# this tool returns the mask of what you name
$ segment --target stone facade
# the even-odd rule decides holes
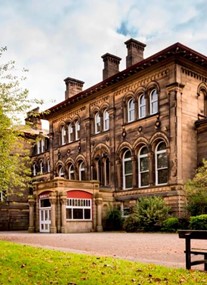
[[[40,134],[38,145],[34,148],[32,157],[34,181],[36,181],[34,195],[29,201],[30,205],[30,231],[41,231],[40,204],[44,213],[44,207],[49,209],[49,227],[42,225],[42,231],[59,232],[102,231],[102,219],[111,205],[119,206],[124,214],[139,197],[157,195],[162,197],[171,208],[172,213],[180,217],[184,215],[185,209],[185,196],[184,183],[193,176],[199,161],[206,155],[204,140],[206,131],[198,131],[195,126],[199,114],[205,115],[205,95],[207,76],[206,70],[207,64],[207,58],[200,54],[179,43],[173,45],[146,59],[143,59],[145,45],[135,40],[131,39],[125,43],[127,48],[126,69],[119,72],[120,58],[107,53],[102,57],[104,62],[103,81],[82,92],[83,82],[69,77],[65,79],[66,89],[64,101],[52,107],[42,118],[49,120],[49,132],[47,137]],[[45,198],[48,202],[40,202]]]

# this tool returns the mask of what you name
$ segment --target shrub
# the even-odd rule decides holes
[[[179,219],[175,217],[170,217],[168,218],[163,222],[162,231],[169,232],[176,232],[179,227]]]
[[[127,231],[138,231],[142,230],[147,231],[155,231],[160,230],[162,225],[163,221],[167,218],[169,210],[169,207],[166,206],[164,200],[160,197],[155,197],[157,196],[153,197],[144,197],[139,199],[133,209],[132,213],[125,221],[124,225],[124,229]]]
[[[122,229],[123,221],[122,215],[120,210],[116,208],[111,208],[108,212],[105,219],[104,219],[103,223],[104,227],[103,225],[104,230],[109,231],[115,231],[120,230]]]
[[[194,230],[207,230],[207,214],[202,214],[204,215],[194,216],[190,217],[190,228]]]

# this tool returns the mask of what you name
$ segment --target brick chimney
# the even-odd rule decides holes
[[[130,66],[139,62],[143,60],[144,59],[143,56],[144,49],[146,46],[146,45],[138,41],[131,38],[131,39],[125,42],[128,52],[127,56],[126,57],[126,68],[130,67]]]
[[[118,57],[114,55],[107,53],[103,55],[102,58],[104,62],[103,76],[103,80],[104,80],[115,74],[119,72],[119,66],[121,58]]]
[[[72,97],[77,94],[81,92],[82,90],[82,89],[84,82],[73,78],[68,77],[63,81],[65,81],[66,87],[65,96],[65,100]]]

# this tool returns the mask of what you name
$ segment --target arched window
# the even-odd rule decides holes
[[[85,166],[83,160],[81,163],[80,161],[79,168],[79,179],[80,181],[85,180]]]
[[[155,156],[155,177],[156,175],[155,179],[156,185],[162,185],[167,184],[168,180],[168,161],[166,148],[166,144],[162,141],[158,143],[157,147],[156,145]]]
[[[101,129],[101,119],[98,111],[95,115],[94,121],[95,127],[95,134],[96,134],[100,133]]]
[[[37,145],[37,154],[40,154],[41,152],[41,142],[42,141],[38,140]]]
[[[127,149],[124,153],[123,158],[123,188],[124,190],[129,189],[133,188],[132,187],[132,163],[131,152],[128,150]]]
[[[75,123],[75,140],[79,140],[80,138],[80,123],[81,122],[77,121]]]
[[[74,139],[74,135],[72,123],[69,123],[68,126],[68,142],[71,143]]]
[[[145,94],[142,94],[139,98],[139,118],[143,118],[146,117],[146,101]]]
[[[40,167],[40,174],[43,174],[44,170],[44,165],[42,160],[40,160],[40,165],[39,163]]]
[[[128,106],[127,110],[128,122],[131,122],[135,120],[135,104],[133,98],[132,98],[128,101],[127,108]]]
[[[139,187],[145,187],[149,186],[149,159],[148,150],[146,146],[143,146],[140,150],[138,156],[138,171]]]
[[[35,163],[33,163],[32,168],[32,172],[33,176],[36,176],[37,174],[37,168]]]
[[[41,152],[43,153],[45,150],[45,139],[43,137],[40,142],[41,142]]]
[[[65,145],[66,143],[66,131],[65,126],[62,126],[61,131],[61,141],[62,145]]]
[[[158,94],[156,89],[153,89],[150,94],[150,115],[155,114],[158,112]]]
[[[58,171],[58,176],[60,177],[64,177],[64,171],[63,166],[59,166]]]
[[[110,161],[107,153],[102,153],[102,154],[97,156],[95,159],[94,171],[93,178],[98,180],[100,182],[100,186],[108,186],[109,184],[110,166]]]
[[[109,114],[107,110],[105,109],[103,113],[103,130],[105,131],[109,130]]]
[[[68,170],[68,179],[71,180],[75,180],[75,173],[73,164],[70,164]]]

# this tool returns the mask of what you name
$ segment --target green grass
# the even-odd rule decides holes
[[[0,284],[5,285],[9,284],[24,285],[62,284],[67,285],[86,284],[90,285],[125,284],[127,285],[132,284],[166,284],[170,285],[177,284],[190,284],[194,285],[203,284],[207,284],[207,273],[194,270],[189,271],[181,269],[166,268],[162,266],[156,266],[152,264],[144,264],[106,257],[99,257],[80,254],[74,254],[58,251],[32,247],[3,241],[0,241]]]

